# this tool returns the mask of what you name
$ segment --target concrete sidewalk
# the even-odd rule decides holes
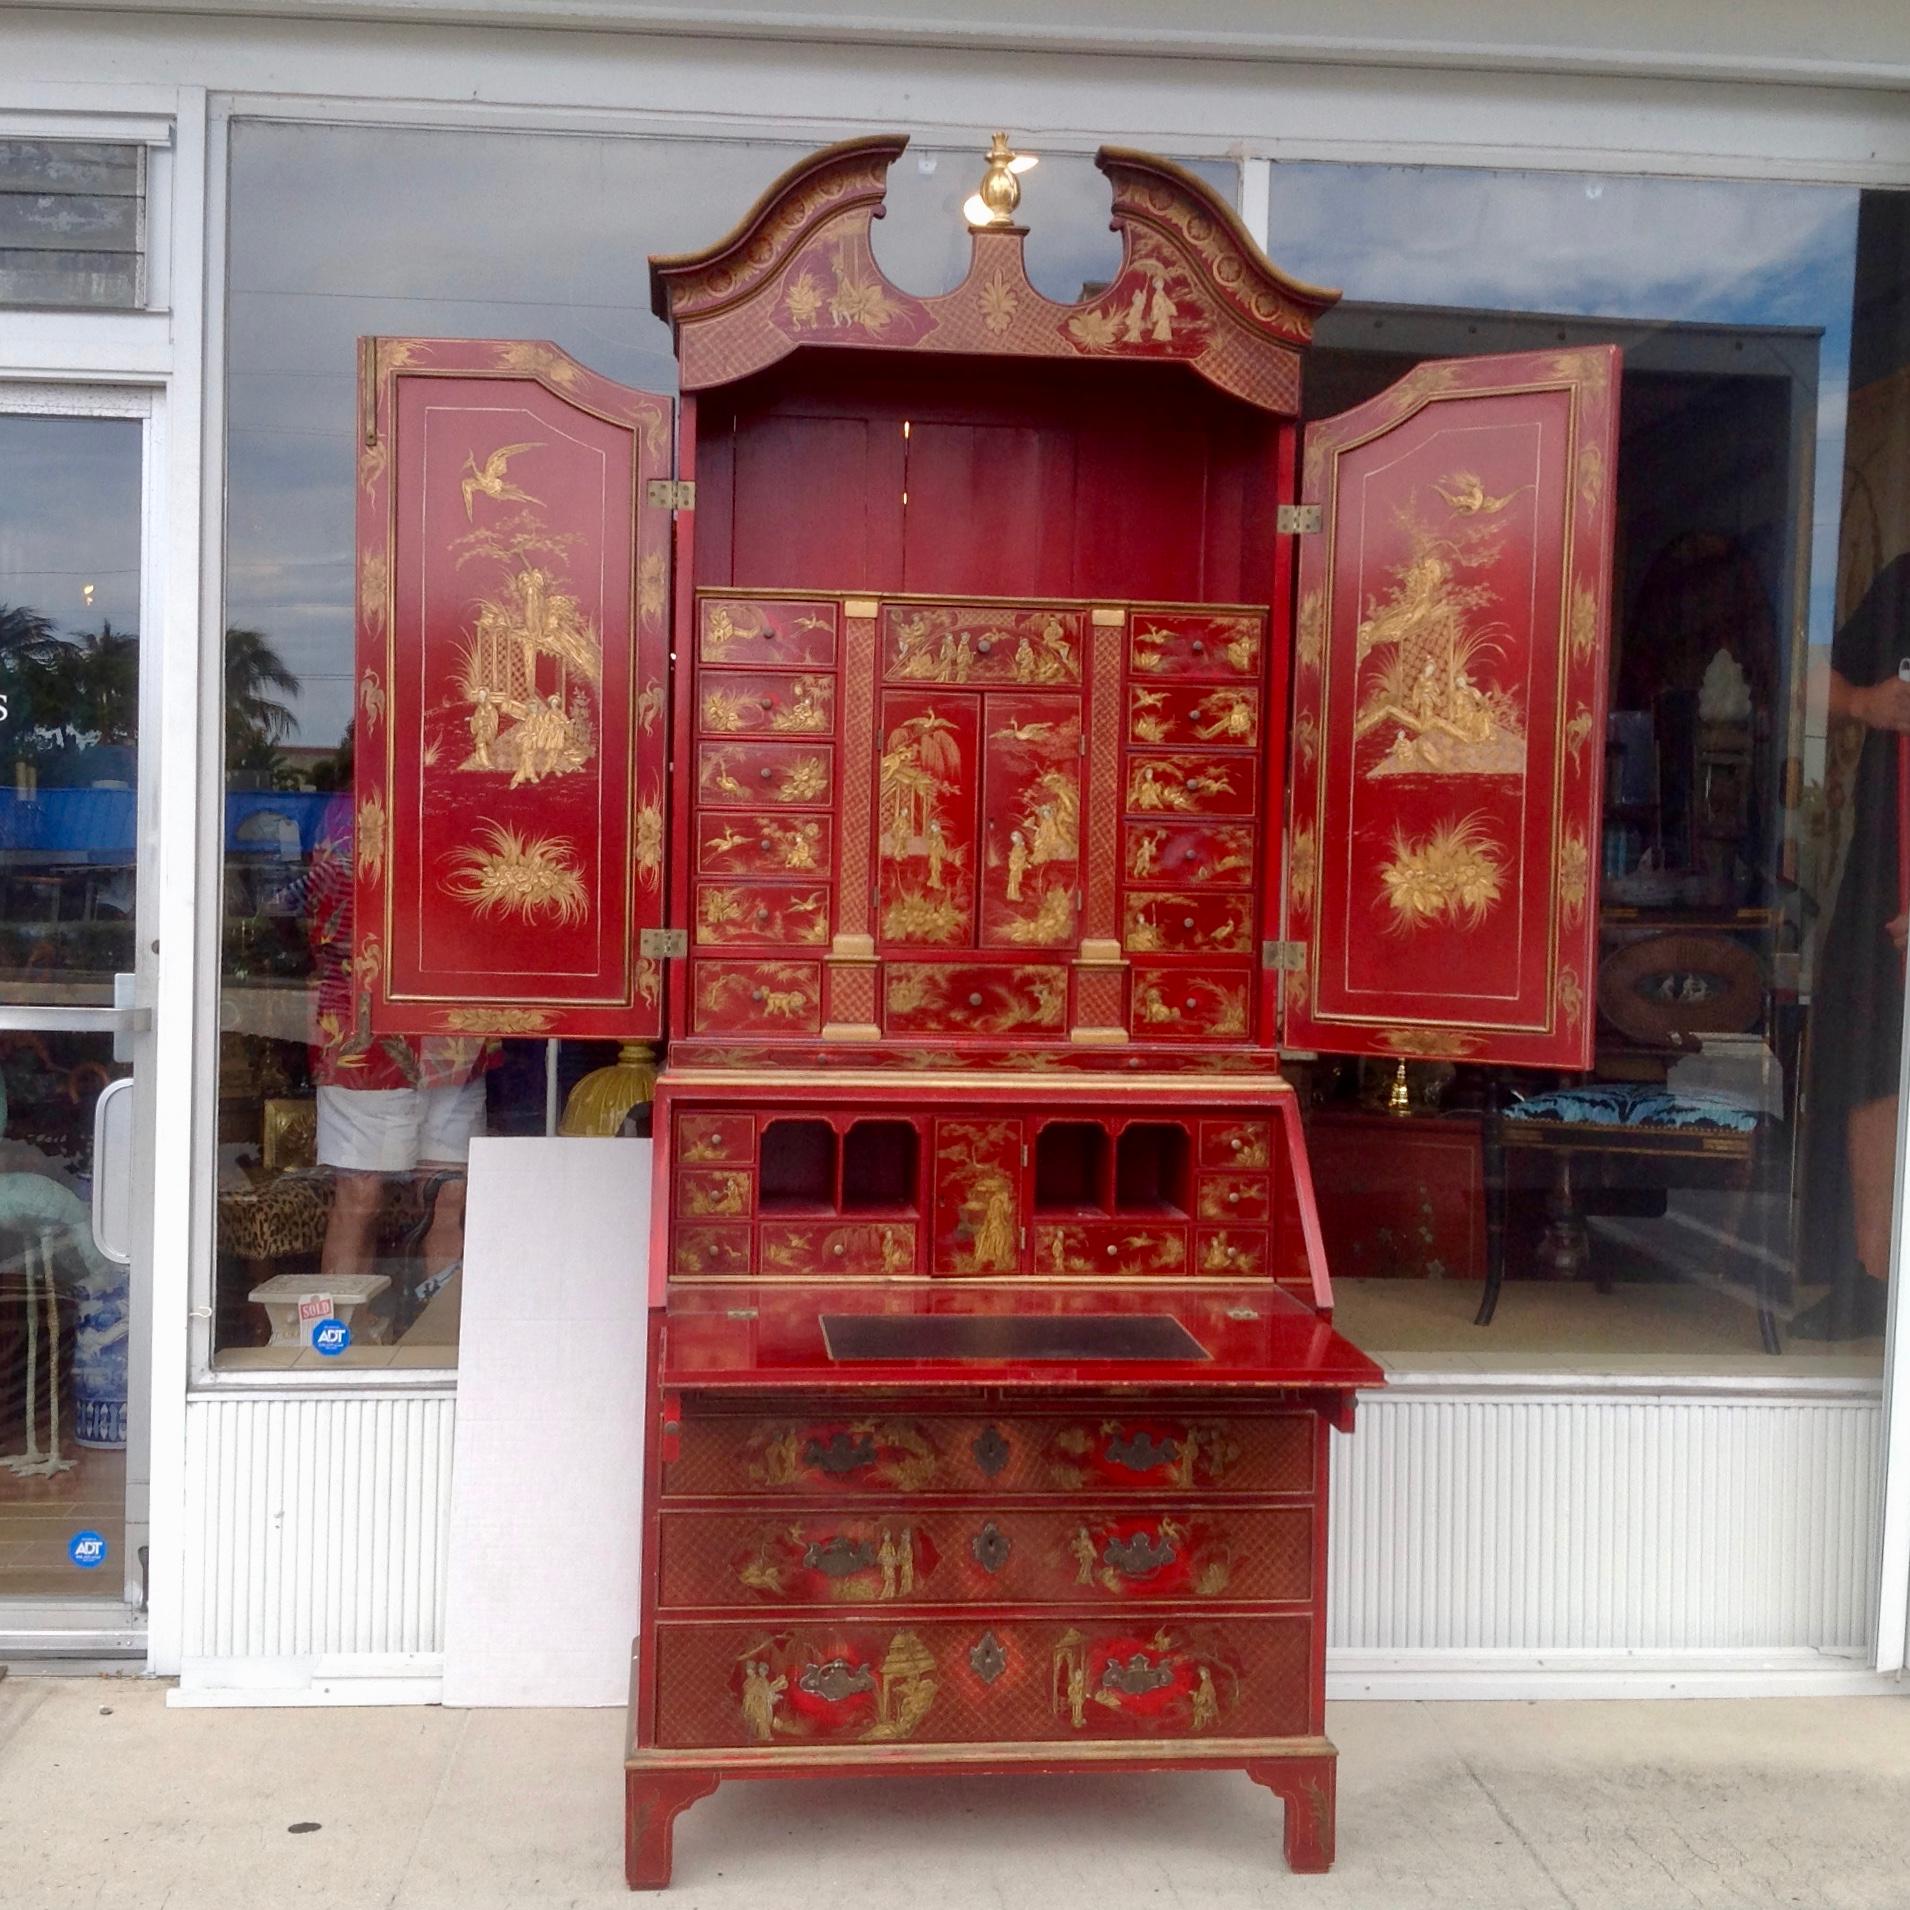
[[[1872,1698],[1636,1703],[1338,1705],[1329,1724],[1342,1752],[1338,1867],[1326,1878],[1291,1878],[1280,1863],[1278,1803],[1237,1774],[727,1785],[678,1820],[674,1904],[682,1910],[900,1910],[917,1905],[1106,1910],[1143,1906],[1496,1910],[1675,1910],[1679,1906],[1910,1906],[1910,1701]],[[15,1677],[0,1684],[0,1901],[10,1910],[202,1910],[382,1906],[438,1910],[627,1905],[620,1874],[620,1713],[409,1710],[166,1710],[163,1686],[120,1680]]]

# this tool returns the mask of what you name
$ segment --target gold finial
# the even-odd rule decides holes
[[[986,155],[987,167],[978,190],[964,203],[963,215],[973,228],[1012,226],[1020,198],[1019,174],[1038,164],[1036,155],[1015,153],[1009,145],[1005,131],[996,131]]]
[[[1406,1061],[1402,1058],[1398,1063],[1389,1094],[1388,1112],[1398,1114],[1410,1114],[1411,1110]]]

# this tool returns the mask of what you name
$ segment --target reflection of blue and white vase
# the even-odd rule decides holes
[[[79,1256],[84,1271],[76,1289],[78,1312],[73,1371],[74,1435],[79,1444],[90,1447],[120,1448],[126,1444],[128,1377],[128,1333],[129,1267],[116,1265],[89,1251]]]

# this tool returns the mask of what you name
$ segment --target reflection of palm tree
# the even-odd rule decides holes
[[[260,631],[233,626],[226,631],[224,672],[227,756],[229,766],[266,767],[257,758],[270,755],[299,727],[295,710],[280,697],[297,695],[302,687],[300,677],[286,665],[270,639]]]
[[[9,717],[17,735],[51,731],[55,737],[121,745],[134,739],[137,720],[138,640],[104,622],[97,632],[62,634],[50,617],[28,606],[0,606],[0,673],[4,673],[10,695]]]

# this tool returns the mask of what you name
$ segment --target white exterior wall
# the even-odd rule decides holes
[[[230,114],[832,138],[881,126],[975,142],[998,124],[1049,150],[1131,142],[1192,153],[1633,171],[1910,186],[1910,60],[1900,0],[1865,0],[1808,15],[1767,0],[1734,6],[1728,48],[1705,0],[1621,0],[1554,29],[1511,0],[1356,0],[1333,11],[1331,39],[1287,29],[1256,0],[1225,0],[1188,18],[1120,0],[1083,21],[1064,0],[987,0],[958,19],[844,22],[816,0],[764,15],[741,6],[647,7],[619,0],[356,0],[290,20],[280,0],[229,0],[222,18],[151,0],[135,15],[73,4],[0,12],[0,129],[109,138],[135,120],[174,127],[168,186],[154,198],[155,239],[170,256],[170,310],[132,318],[0,313],[0,377],[51,375],[152,383],[167,405],[159,817],[154,1053],[152,1667],[216,1688],[426,1697],[438,1648],[453,1406],[449,1384],[291,1376],[270,1388],[209,1372],[210,1196],[218,942],[220,776],[223,124]],[[1735,1397],[1564,1380],[1548,1388],[1465,1394],[1409,1386],[1366,1407],[1361,1436],[1338,1444],[1333,1543],[1361,1566],[1336,1572],[1333,1641],[1343,1689],[1383,1676],[1534,1677],[1556,1661],[1602,1676],[1616,1653],[1648,1654],[1654,1670],[1779,1662],[1770,1654],[1869,1651],[1881,1667],[1901,1664],[1910,1576],[1910,1409],[1892,1427],[1875,1391],[1747,1389]],[[1891,1372],[1910,1372],[1910,1309],[1897,1310]],[[598,29],[632,19],[698,31],[641,36]]]

